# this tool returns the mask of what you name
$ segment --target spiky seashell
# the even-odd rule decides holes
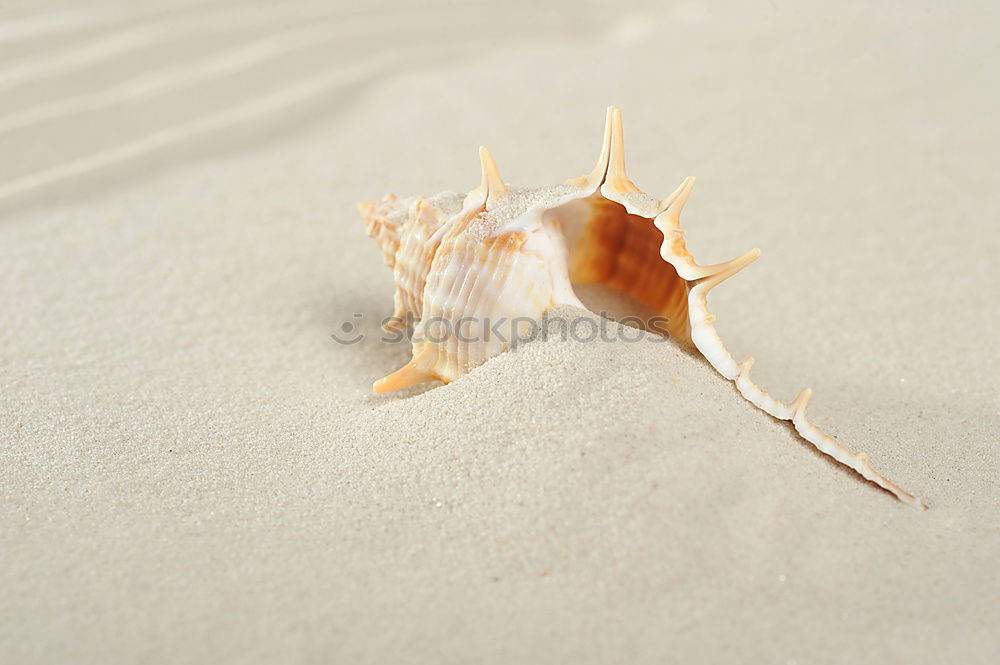
[[[609,107],[601,153],[593,172],[553,187],[517,188],[505,185],[487,149],[481,148],[481,184],[464,197],[448,192],[429,199],[400,200],[391,194],[381,201],[358,204],[369,235],[375,238],[396,278],[395,311],[388,327],[398,327],[415,320],[412,361],[373,384],[376,392],[392,391],[430,380],[450,382],[508,348],[527,322],[540,322],[548,309],[559,304],[584,308],[571,284],[602,283],[628,294],[667,320],[665,333],[682,344],[693,347],[751,403],[777,419],[790,421],[798,433],[815,447],[916,508],[925,509],[925,504],[873,470],[864,452],[853,453],[809,423],[804,412],[813,392],[807,387],[790,404],[777,400],[750,379],[753,357],[737,363],[721,341],[707,307],[708,292],[758,258],[758,248],[725,263],[702,266],[688,252],[679,218],[695,181],[689,177],[666,199],[659,200],[640,191],[626,175],[620,111]],[[427,327],[446,324],[452,334],[436,335]]]

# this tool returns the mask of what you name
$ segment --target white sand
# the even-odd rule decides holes
[[[612,663],[992,663],[1000,659],[998,380],[998,75],[995,7],[835,6],[796,10],[779,0],[733,10],[685,3],[669,10],[529,9],[480,8],[362,9],[360,5],[219,3],[224,31],[198,37],[190,2],[143,8],[66,2],[0,12],[0,126],[18,113],[22,124],[0,135],[0,663]],[[920,514],[812,451],[788,427],[755,410],[703,362],[665,343],[537,343],[504,355],[449,386],[374,397],[370,383],[406,360],[408,349],[369,338],[340,347],[329,336],[357,312],[367,333],[391,310],[391,277],[353,209],[358,199],[469,188],[478,184],[477,145],[489,145],[506,179],[523,186],[554,183],[592,168],[607,103],[623,108],[631,178],[654,195],[665,196],[689,173],[700,179],[684,218],[690,247],[701,262],[723,261],[759,245],[763,258],[711,297],[719,329],[736,357],[757,356],[754,378],[784,400],[813,385],[812,420],[851,447],[867,450],[879,470],[932,505]],[[286,29],[327,26],[330,39],[198,80],[184,79],[208,61]],[[169,67],[180,73],[151,96],[67,103]],[[156,30],[123,40],[122,30],[153,25]]]

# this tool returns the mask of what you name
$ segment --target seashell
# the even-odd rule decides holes
[[[806,410],[813,392],[807,387],[789,404],[772,397],[751,379],[752,357],[737,364],[716,331],[706,302],[710,291],[757,259],[761,251],[755,248],[729,262],[700,266],[688,251],[679,218],[695,183],[691,176],[662,201],[639,190],[626,174],[620,110],[609,106],[600,156],[591,173],[548,188],[515,188],[504,183],[488,150],[480,147],[481,183],[464,197],[451,191],[431,198],[400,199],[390,194],[380,201],[358,204],[368,234],[376,240],[395,278],[394,315],[386,327],[397,328],[415,320],[411,362],[373,384],[376,392],[392,391],[432,380],[450,382],[510,347],[527,323],[540,322],[547,309],[560,304],[585,308],[573,291],[573,284],[601,283],[626,293],[666,319],[664,332],[681,344],[696,350],[752,404],[775,418],[790,422],[798,434],[821,451],[918,510],[927,507],[918,499],[875,471],[864,452],[853,453],[807,421]],[[454,334],[433,335],[433,325],[443,325]]]

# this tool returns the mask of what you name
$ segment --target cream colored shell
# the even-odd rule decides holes
[[[664,317],[669,337],[694,348],[751,403],[775,418],[791,422],[797,432],[820,450],[917,509],[927,508],[922,502],[873,470],[865,452],[852,453],[807,421],[805,413],[812,393],[807,387],[789,404],[773,398],[750,378],[753,357],[737,363],[717,333],[706,303],[709,291],[754,261],[761,252],[756,248],[726,263],[702,266],[688,252],[679,218],[695,180],[689,177],[667,198],[660,200],[641,192],[626,175],[620,110],[609,107],[601,153],[593,172],[554,187],[516,188],[504,183],[488,151],[481,147],[482,184],[464,197],[448,192],[429,199],[401,200],[390,194],[381,201],[358,204],[369,235],[375,238],[396,281],[394,316],[387,327],[401,327],[415,322],[412,361],[374,384],[375,392],[391,391],[431,380],[450,382],[508,348],[525,321],[540,321],[549,308],[556,305],[582,306],[571,284],[600,283],[619,289]],[[427,327],[446,324],[464,334],[436,335]],[[488,335],[478,328],[502,322],[499,335]]]

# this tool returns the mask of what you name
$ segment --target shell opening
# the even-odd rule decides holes
[[[587,308],[615,319],[626,317],[641,319],[650,332],[668,335],[684,345],[691,345],[688,311],[689,282],[681,277],[673,266],[662,258],[661,251],[664,236],[651,219],[629,213],[623,205],[597,194],[550,210],[547,215],[559,221],[564,231],[569,252],[569,275],[574,292]],[[627,297],[630,302],[608,298],[599,286],[606,287]]]

